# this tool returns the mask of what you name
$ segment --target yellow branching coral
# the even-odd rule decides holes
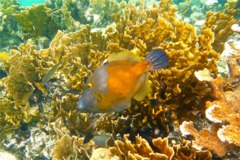
[[[110,151],[110,149],[104,148],[98,148],[94,150],[90,159],[91,160],[119,160],[119,159],[118,157],[113,155]]]
[[[51,123],[53,129],[56,133],[56,139],[58,139],[58,140],[64,136],[65,135],[69,135],[70,133],[70,131],[65,125],[62,117],[55,120],[55,121]]]
[[[163,138],[156,138],[158,139],[153,139],[153,145],[156,146],[161,154],[165,154],[168,158],[168,159],[172,159],[174,155],[174,151],[173,148],[168,146],[168,140],[167,138],[161,139]]]
[[[77,110],[77,103],[78,95],[74,96],[67,95],[61,103],[62,99],[54,97],[54,92],[58,91],[58,96],[63,96],[68,92],[74,92],[73,90],[82,91],[84,86],[84,77],[89,76],[90,69],[94,69],[101,65],[108,54],[106,51],[106,41],[100,32],[91,33],[91,26],[87,26],[76,32],[67,34],[60,31],[57,34],[50,44],[49,48],[40,50],[36,50],[35,46],[31,40],[28,40],[27,44],[22,44],[19,46],[19,50],[10,50],[10,57],[3,53],[1,55],[1,66],[9,75],[0,81],[5,85],[3,102],[11,102],[11,107],[7,109],[1,109],[0,113],[5,117],[3,124],[8,123],[10,126],[4,128],[18,128],[21,121],[29,121],[35,117],[39,119],[43,116],[39,111],[39,105],[31,102],[35,95],[42,97],[41,93],[39,93],[39,89],[46,96],[53,96],[54,105],[51,109],[54,113],[50,119],[57,119],[60,115],[68,118],[69,122],[74,125],[69,128],[74,129],[80,124],[78,120],[72,117],[82,117],[80,121],[88,122],[88,118],[84,116],[79,116],[79,112]],[[67,100],[72,100],[71,105],[73,108],[62,107],[62,113],[55,110],[56,105],[65,106],[70,102]],[[47,82],[55,78],[58,82],[58,84],[50,82],[48,85]],[[53,73],[49,74],[49,72],[56,65],[58,66]],[[0,107],[5,108],[4,103],[2,103]],[[14,115],[9,115],[11,109]],[[46,81],[42,80],[47,76]]]
[[[8,76],[2,79],[5,87],[6,87],[4,91],[5,97],[1,100],[4,102],[11,102],[11,107],[7,105],[0,104],[1,110],[1,114],[5,117],[4,121],[9,125],[6,125],[7,128],[18,128],[21,121],[29,122],[34,117],[39,119],[42,117],[40,116],[38,106],[31,105],[30,101],[31,97],[36,89],[35,82],[40,80],[39,76],[41,75],[41,71],[46,72],[47,70],[46,68],[51,66],[51,64],[44,67],[41,57],[35,49],[35,47],[30,39],[27,44],[22,44],[19,46],[19,50],[11,50],[7,61],[3,61],[4,70],[8,71]]]
[[[83,143],[84,138],[81,137],[81,138],[74,136],[70,136],[70,131],[66,126],[64,123],[64,122],[63,118],[59,118],[54,122],[52,124],[53,128],[56,133],[56,141],[53,148],[53,152],[52,154],[53,158],[58,160],[63,159],[70,159],[73,157],[77,157],[80,159],[88,159],[92,153],[92,152],[94,148],[94,142],[92,141],[87,142],[89,143]]]
[[[204,32],[204,30],[209,29],[213,32],[215,37],[214,41],[212,45],[215,51],[216,51],[221,53],[224,49],[224,42],[226,42],[227,38],[235,31],[231,30],[231,26],[236,23],[236,21],[233,17],[236,11],[235,10],[227,9],[226,8],[227,14],[225,14],[220,12],[214,13],[209,11],[208,13],[207,11],[205,23],[202,27],[202,32]]]
[[[31,45],[31,41],[29,41],[27,45],[20,45],[20,51],[14,50],[10,50],[10,55],[5,62],[3,60],[4,69],[8,72],[8,76],[2,79],[1,81],[4,85],[6,90],[3,91],[5,95],[1,100],[0,109],[1,107],[1,113],[5,118],[3,122],[6,124],[4,128],[3,132],[9,131],[11,127],[11,129],[18,128],[21,121],[29,122],[33,117],[40,117],[37,106],[31,106],[29,102],[29,98],[33,93],[35,89],[34,85],[34,81],[38,80],[38,73],[35,68],[34,60],[31,55],[34,51],[34,46]]]
[[[203,111],[206,101],[209,100],[211,93],[211,89],[207,87],[208,83],[204,80],[200,81],[195,75],[199,72],[205,69],[212,78],[215,78],[218,74],[216,62],[220,55],[212,46],[212,43],[215,42],[215,30],[206,26],[198,36],[195,29],[192,25],[185,22],[179,21],[175,18],[175,13],[177,9],[171,6],[171,1],[161,1],[159,5],[155,4],[154,8],[144,10],[144,6],[141,2],[139,9],[133,4],[126,5],[125,14],[123,17],[120,13],[113,15],[117,27],[111,25],[106,31],[108,41],[110,42],[108,46],[110,51],[118,51],[124,49],[132,50],[134,54],[137,54],[144,58],[147,52],[153,48],[161,48],[166,51],[170,58],[170,62],[169,69],[158,71],[150,75],[150,79],[152,83],[152,93],[149,97],[145,99],[147,101],[137,104],[138,105],[133,104],[131,109],[125,113],[130,117],[125,117],[125,121],[124,124],[129,127],[128,124],[130,123],[137,128],[146,126],[147,122],[153,122],[157,119],[157,124],[167,122],[154,116],[154,114],[163,115],[165,111],[169,109],[174,110],[181,108],[182,112],[177,112],[178,121],[182,121],[187,118],[180,115],[182,114],[189,115],[189,107],[196,107]],[[150,102],[148,98],[152,98],[156,99],[160,102],[163,102],[163,106],[151,107],[145,102]],[[115,121],[107,120],[105,121],[101,121],[103,126],[108,126],[108,131],[112,132],[111,127]],[[163,85],[167,86],[165,94],[166,99],[162,100],[160,96]],[[146,108],[151,108],[151,111],[146,111]],[[100,124],[96,124],[99,128],[104,129],[104,127],[100,128]],[[136,113],[144,113],[140,115]],[[219,24],[218,29],[221,28]],[[167,7],[170,11],[166,10]]]
[[[124,49],[132,50],[133,54],[137,54],[142,58],[146,57],[147,52],[154,48],[161,48],[167,53],[170,58],[169,68],[164,70],[157,71],[150,74],[149,78],[152,84],[152,91],[143,102],[134,102],[129,110],[126,110],[121,118],[124,128],[119,132],[123,132],[132,126],[134,129],[139,130],[139,128],[146,128],[152,124],[163,127],[169,133],[169,123],[173,122],[177,127],[180,122],[186,120],[186,118],[191,119],[192,112],[192,108],[198,109],[204,111],[205,102],[210,99],[211,90],[208,86],[207,82],[198,80],[195,74],[205,69],[211,77],[215,78],[218,74],[216,62],[221,55],[213,49],[212,44],[215,40],[214,33],[211,29],[207,28],[202,31],[198,36],[196,30],[191,24],[177,20],[175,13],[177,9],[171,5],[171,1],[166,0],[154,5],[151,9],[144,9],[144,3],[140,3],[139,9],[132,2],[126,6],[124,15],[118,13],[113,16],[116,24],[111,26],[106,29],[107,42],[109,42],[108,49],[112,52],[120,51]],[[119,118],[103,116],[106,119],[99,119],[96,124],[98,130],[104,130],[109,133],[114,131],[118,132],[119,130],[113,126],[118,126]],[[155,106],[151,104],[151,100],[156,100],[160,103]],[[162,94],[166,97],[163,101]]]
[[[210,160],[212,159],[212,155],[210,151],[206,150],[200,151],[196,151],[198,150],[193,149],[191,142],[183,139],[182,145],[173,145],[173,147],[175,154],[173,159],[177,159],[175,160],[182,159],[195,159]]]
[[[219,57],[218,53],[214,51],[211,44],[214,40],[214,33],[208,29],[204,30],[200,35],[197,35],[195,28],[191,25],[185,22],[179,21],[177,20],[176,15],[177,8],[171,5],[172,1],[170,0],[160,1],[160,4],[154,4],[154,8],[144,10],[144,3],[140,3],[139,10],[135,5],[131,4],[127,5],[125,11],[125,15],[117,14],[113,15],[116,25],[116,30],[112,26],[106,30],[110,51],[120,50],[123,48],[133,50],[133,53],[145,57],[147,52],[154,48],[161,48],[166,51],[170,59],[169,69],[158,71],[150,75],[150,79],[152,82],[152,89],[153,91],[151,97],[156,98],[160,96],[158,94],[161,87],[161,83],[159,83],[159,79],[164,81],[167,87],[166,94],[166,101],[172,104],[171,100],[179,104],[179,103],[189,105],[199,99],[206,98],[209,94],[210,90],[206,88],[206,82],[199,82],[194,75],[194,72],[206,68],[215,76],[217,75],[217,71],[216,62]],[[191,100],[187,93],[192,94],[193,92],[195,96]]]
[[[153,134],[156,129],[157,131],[160,126],[164,128],[166,132],[170,132],[169,126],[171,121],[174,121],[174,123],[178,124],[175,113],[170,113],[168,108],[164,108],[163,106],[159,105],[153,105],[149,104],[152,100],[146,99],[146,101],[151,101],[148,103],[144,101],[140,102],[134,101],[131,107],[123,112],[121,116],[117,114],[105,114],[100,117],[96,122],[95,124],[96,128],[96,130],[100,131],[103,130],[108,133],[115,134],[119,133],[122,134],[129,133],[130,130],[134,130],[138,131],[140,127],[148,130],[150,131],[149,136],[157,136]]]
[[[78,72],[76,68],[83,68],[80,63],[81,63],[86,66],[90,69],[94,70],[99,66],[101,65],[104,59],[106,59],[107,55],[108,55],[106,51],[106,41],[104,37],[100,31],[98,32],[91,32],[91,27],[89,26],[85,26],[87,27],[84,27],[80,30],[76,32],[71,32],[68,34],[64,34],[63,32],[59,31],[56,36],[51,43],[50,47],[57,49],[57,55],[63,58],[63,61],[66,61],[66,64],[64,64],[64,68],[69,70],[66,72],[63,70],[65,74],[71,73],[69,74],[72,74]],[[68,58],[72,58],[76,59],[75,66],[70,66],[73,64],[67,64],[73,60]],[[63,53],[67,53],[67,54],[63,56]],[[71,70],[76,71],[72,73],[71,72]]]
[[[53,112],[52,119],[55,120],[61,117],[64,118],[65,121],[64,122],[68,129],[72,131],[84,133],[89,132],[92,128],[93,126],[90,125],[90,119],[89,114],[85,113],[82,113],[77,110],[77,101],[79,97],[80,96],[75,96],[71,94],[67,94],[67,95],[62,97],[62,99],[57,99],[59,98],[55,97],[53,99],[55,102],[55,104],[53,104]]]
[[[124,137],[124,142],[120,141],[115,141],[116,147],[110,148],[111,152],[116,155],[118,155],[120,159],[138,159],[149,158],[150,160],[151,154],[155,154],[154,153],[152,149],[146,140],[141,138],[142,137],[136,136],[136,144],[132,144],[130,140],[129,141],[126,134]],[[166,154],[161,156],[167,158]]]
[[[125,6],[125,5],[124,1],[121,2],[121,6],[117,1],[113,0],[91,0],[90,3],[89,9],[88,9],[90,13],[96,16],[93,16],[93,25],[101,26],[111,22],[112,20],[111,16],[112,14],[120,11],[121,9],[121,7]]]
[[[58,27],[53,21],[51,21],[50,9],[45,7],[44,5],[36,5],[32,7],[27,9],[28,10],[23,10],[19,13],[15,14],[13,14],[14,17],[18,22],[21,26],[24,33],[24,35],[23,33],[24,39],[33,38],[39,39],[41,35],[42,36],[48,36],[48,34],[55,34]]]
[[[1,128],[1,132],[6,132],[10,131],[15,128],[18,128],[20,124],[19,118],[20,119],[22,119],[22,113],[19,114],[19,112],[13,112],[14,108],[14,104],[11,100],[5,99],[1,97],[0,105],[1,111],[0,113],[1,117],[1,122],[0,124]]]
[[[116,140],[115,142],[115,146],[110,148],[111,153],[119,157],[120,160],[128,159],[133,160],[137,159],[138,160],[142,159],[153,160],[164,159],[162,160],[175,159],[199,159],[210,160],[212,157],[210,152],[206,151],[198,152],[192,149],[191,149],[189,141],[185,141],[183,146],[175,145],[172,147],[168,145],[168,139],[166,138],[163,139],[160,137],[152,140],[153,146],[150,146],[148,142],[144,139],[138,136],[136,136],[136,143],[130,143],[132,142],[128,139],[128,135],[124,135],[124,137],[123,141]]]
[[[61,139],[57,140],[54,146],[53,151],[53,159],[59,160],[64,159],[69,160],[74,157],[77,158],[77,157],[80,159],[87,159],[91,156],[89,156],[92,152],[94,146],[94,142],[92,141],[89,142],[85,144],[83,142],[83,138],[79,138],[75,136],[70,137],[69,135],[64,135]]]
[[[5,82],[6,88],[13,97],[14,100],[16,104],[16,106],[23,106],[27,104],[30,96],[33,92],[34,91],[34,87],[32,83],[33,81],[38,79],[35,69],[35,67],[30,58],[30,56],[23,52],[22,55],[19,51],[13,50],[9,53],[12,55],[8,62],[8,63],[12,64],[9,70],[9,75]]]

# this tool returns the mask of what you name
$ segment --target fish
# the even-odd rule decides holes
[[[181,13],[179,14],[184,15],[189,11],[189,8],[184,9]]]
[[[52,77],[55,73],[62,63],[62,61],[59,62],[52,67],[45,75],[42,79],[42,81],[40,82],[36,82],[34,83],[36,88],[39,90],[45,95],[47,92],[46,88],[44,87],[46,84]]]
[[[107,147],[114,146],[115,139],[113,135],[109,134],[95,134],[91,132],[89,134],[88,132],[84,138],[83,143],[84,144],[85,144],[91,141],[91,140],[94,141],[95,145],[99,147]]]
[[[91,132],[87,134],[86,135],[84,138],[83,142],[84,144],[89,142],[94,136],[95,135]]]
[[[53,8],[55,9],[50,9],[52,10],[48,11],[49,14],[53,14],[58,12],[62,10],[61,8]]]
[[[49,81],[60,66],[62,63],[62,61],[59,62],[52,67],[45,75],[42,80],[42,84],[44,85]]]
[[[163,80],[161,78],[160,83],[160,96],[162,99],[166,99],[166,95],[165,95],[167,88],[167,86]]]
[[[169,57],[163,50],[159,49],[151,50],[144,60],[141,60],[138,56],[134,55],[131,51],[124,51],[110,54],[108,58],[108,62],[99,68],[89,76],[86,85],[80,98],[78,101],[78,107],[81,111],[88,112],[97,113],[118,112],[122,111],[129,107],[131,103],[132,98],[138,101],[142,101],[147,95],[151,90],[150,84],[148,80],[148,71],[162,69],[167,67],[169,63]]]
[[[36,82],[34,83],[37,89],[41,91],[44,95],[48,92],[47,91],[44,86],[40,83],[38,82]]]
[[[0,60],[4,62],[5,63],[8,59],[9,61],[9,57],[7,53],[5,52],[0,52]]]

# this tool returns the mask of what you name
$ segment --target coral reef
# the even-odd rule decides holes
[[[113,155],[110,151],[109,149],[105,148],[99,148],[94,150],[90,159],[91,160],[104,160],[108,159],[115,160],[119,160],[119,159],[118,157]]]
[[[213,101],[207,101],[205,114],[208,119],[214,123],[210,126],[211,130],[210,132],[208,128],[204,128],[198,132],[193,126],[193,122],[186,122],[186,121],[181,124],[181,132],[185,135],[189,135],[189,134],[193,135],[195,139],[192,146],[198,149],[206,148],[215,152],[219,156],[224,156],[227,149],[229,149],[230,143],[236,146],[240,146],[240,142],[238,132],[240,125],[240,115],[239,113],[240,105],[239,88],[240,90],[239,81],[240,74],[239,67],[239,54],[229,56],[228,60],[228,64],[230,71],[230,77],[228,80],[221,77],[211,80],[209,80],[209,85],[213,91],[214,99]]]
[[[91,3],[86,14],[93,15],[92,20],[93,21],[92,25],[96,27],[102,27],[108,25],[106,24],[110,24],[113,22],[112,15],[118,13],[124,6],[125,8],[126,2],[123,1],[119,4],[117,1],[113,0],[100,0],[102,1],[96,0],[91,0]]]
[[[217,128],[215,127],[212,128],[211,131],[206,130],[208,129],[203,129],[199,131],[195,129],[192,121],[188,122],[184,121],[180,126],[182,134],[185,135],[194,135],[192,136],[196,139],[193,142],[193,147],[199,150],[206,149],[210,150],[217,154],[219,156],[224,156],[226,152],[225,146],[224,145],[217,136],[216,131]]]
[[[224,157],[228,144],[239,147],[239,141],[236,132],[239,128],[239,106],[234,104],[239,104],[239,57],[229,58],[229,63],[231,76],[229,80],[218,78],[217,61],[221,55],[214,46],[226,41],[228,36],[233,32],[228,30],[232,23],[236,23],[233,17],[234,11],[228,10],[227,14],[208,12],[206,21],[199,33],[192,24],[179,20],[177,16],[177,7],[173,5],[171,0],[163,0],[158,3],[154,3],[153,7],[147,8],[143,0],[139,1],[139,7],[132,3],[98,0],[91,1],[85,0],[70,1],[47,0],[48,8],[43,5],[37,5],[20,11],[18,7],[12,9],[12,5],[5,6],[4,14],[11,10],[11,18],[15,18],[15,25],[19,27],[18,36],[27,41],[8,51],[0,53],[0,68],[7,74],[0,79],[0,130],[2,145],[5,150],[21,153],[23,144],[29,151],[33,144],[37,148],[31,152],[21,156],[33,159],[37,157],[49,159],[90,159],[108,157],[114,159],[213,159],[210,151]],[[170,63],[167,69],[152,72],[148,74],[152,92],[142,101],[133,101],[131,107],[119,113],[97,114],[85,113],[78,110],[77,102],[85,86],[84,82],[88,76],[98,68],[110,54],[121,51],[128,50],[144,59],[150,50],[160,48],[166,52],[170,59]],[[84,137],[89,133],[95,134],[100,132],[112,136],[115,142],[108,143],[109,148],[99,148],[94,140],[84,144]],[[184,121],[180,128],[187,130],[186,133],[194,136],[193,146],[189,141],[182,139],[178,127]],[[204,121],[203,128],[208,126],[212,130],[203,129],[199,131],[195,129],[190,121],[196,122],[200,123]],[[206,123],[206,120],[199,117],[206,108],[207,117],[213,124]],[[181,12],[187,15],[191,14],[192,9],[185,12],[184,6]],[[203,136],[209,138],[209,143],[203,140]],[[12,141],[7,141],[7,136],[11,137]],[[213,146],[207,145],[214,140]],[[196,144],[202,148],[207,150],[202,151]],[[220,143],[222,148],[216,149]],[[226,113],[221,118],[220,114]],[[39,135],[39,139],[33,138]],[[101,29],[95,27],[106,27]]]
[[[52,111],[53,119],[56,119],[61,116],[71,117],[74,127],[77,124],[82,126],[82,124],[74,118],[77,117],[84,122],[90,123],[86,119],[84,115],[77,111],[77,107],[76,103],[79,96],[74,96],[70,94],[73,89],[77,90],[82,90],[84,86],[83,77],[89,75],[85,65],[80,63],[82,59],[77,56],[83,54],[87,55],[90,54],[97,57],[99,61],[90,57],[82,57],[83,59],[82,63],[84,63],[91,68],[97,67],[106,56],[99,50],[103,47],[100,41],[100,45],[94,44],[90,44],[86,45],[86,42],[90,39],[97,44],[97,33],[84,34],[89,32],[91,28],[87,27],[78,32],[65,35],[61,32],[58,33],[51,43],[49,48],[42,50],[36,51],[34,45],[30,39],[27,44],[21,44],[19,47],[19,51],[15,50],[10,51],[10,56],[1,56],[9,59],[4,61],[1,65],[8,74],[8,76],[0,80],[5,86],[4,95],[6,96],[1,97],[1,103],[0,107],[3,121],[0,122],[5,126],[1,130],[2,133],[19,127],[21,121],[30,122],[32,118],[41,119],[46,111],[40,103],[38,102],[43,101],[46,103],[51,100],[44,98],[44,95],[49,97],[53,96],[54,105],[50,106]],[[57,72],[60,77],[57,83],[51,82],[51,81],[43,86],[39,83],[42,79],[55,64],[59,63],[62,59],[62,65],[57,69],[62,71],[58,71],[49,78],[53,80]],[[81,45],[77,43],[70,46],[69,44],[78,41],[84,43]],[[98,53],[91,49],[95,49],[99,48]],[[58,91],[57,96],[54,96],[56,90]],[[59,112],[59,107],[61,107],[62,112]],[[78,40],[78,36],[83,39]],[[69,96],[65,94],[69,91]],[[72,103],[72,109],[70,106]],[[65,95],[66,98],[62,97]]]
[[[69,159],[72,157],[79,159],[88,159],[91,152],[93,148],[94,143],[95,142],[91,141],[85,144],[83,144],[83,138],[79,138],[75,137],[76,136],[70,137],[69,135],[65,135],[59,140],[57,140],[54,146],[53,151],[53,158],[56,159]]]
[[[18,13],[20,10],[19,3],[16,1],[6,1],[4,0],[0,6],[0,33],[1,39],[0,43],[1,51],[17,48],[17,47],[22,41],[20,35],[19,35],[17,26],[17,22],[14,18],[13,14],[16,13]]]
[[[49,134],[48,132],[44,132],[49,131],[49,127],[45,126],[45,130],[45,131],[43,131],[40,126],[36,127],[33,127],[29,128],[25,126],[23,126],[27,124],[22,124],[21,129],[14,131],[11,136],[7,136],[9,137],[3,141],[3,145],[4,149],[9,151],[10,152],[14,152],[17,159],[21,159],[23,157],[27,157],[25,158],[30,159],[31,157],[46,158],[50,158],[50,154],[52,151],[53,145],[55,141]]]
[[[74,157],[77,159],[88,159],[92,153],[92,152],[94,148],[94,142],[92,141],[87,142],[89,143],[83,143],[84,138],[83,137],[79,138],[76,136],[70,136],[70,131],[66,126],[64,123],[63,118],[59,118],[54,122],[52,124],[53,128],[56,134],[56,139],[57,139],[55,143],[52,151],[52,155],[54,159],[70,159]]]
[[[154,87],[152,87],[153,93],[149,98],[156,99],[161,103],[166,104],[163,106],[175,111],[179,107],[187,106],[186,105],[190,106],[197,101],[203,101],[209,95],[210,91],[206,86],[205,82],[199,82],[194,75],[194,71],[205,69],[203,68],[208,68],[211,74],[217,75],[216,61],[219,57],[218,53],[212,49],[211,41],[214,41],[214,36],[212,30],[206,30],[198,36],[193,26],[189,24],[176,19],[176,14],[177,8],[171,5],[170,1],[161,1],[159,5],[155,3],[155,8],[144,10],[144,5],[142,2],[138,10],[134,4],[129,4],[126,8],[124,17],[119,14],[121,13],[113,15],[116,25],[116,29],[109,27],[106,31],[110,42],[109,47],[109,51],[117,51],[123,48],[132,49],[134,53],[144,57],[149,50],[158,47],[166,51],[170,58],[170,62],[169,69],[158,71],[150,75],[150,79]],[[161,90],[162,86],[159,80],[163,80],[163,81],[167,87],[165,93],[166,99],[162,101],[159,90]],[[150,110],[150,115],[146,117],[154,117]],[[138,108],[142,108],[139,105]]]
[[[57,30],[58,30],[58,26],[54,23],[51,21],[51,17],[49,13],[47,12],[51,11],[43,5],[37,5],[35,6],[30,8],[26,10],[21,11],[20,13],[12,15],[15,17],[18,23],[22,28],[23,34],[23,39],[25,40],[30,38],[38,40],[41,36],[48,37],[50,38],[53,35],[55,35]]]
[[[53,14],[53,21],[59,25],[57,26],[61,26],[65,29],[67,29],[70,31],[76,31],[80,25],[81,24],[91,24],[92,27],[97,28],[105,27],[113,22],[111,15],[116,13],[120,11],[126,4],[127,3],[123,1],[120,3],[114,0],[107,1],[105,0],[77,0],[73,1],[61,0],[48,0],[50,1],[45,1],[46,6],[53,9],[57,8],[61,8],[62,9],[58,12],[60,13]]]
[[[51,12],[52,21],[59,26],[61,30],[75,31],[79,29],[80,25],[80,23],[84,24],[88,24],[89,23],[84,13],[85,13],[89,5],[89,0],[70,1],[62,0],[47,0],[49,1],[45,1],[45,3],[46,7],[50,8],[54,11]]]
[[[230,27],[238,21],[233,18],[233,16],[236,11],[231,9],[226,9],[227,13],[228,14],[226,14],[219,12],[215,13],[215,14],[212,12],[208,12],[207,11],[206,18],[204,25],[202,27],[202,31],[209,28],[214,32],[215,36],[214,42],[212,44],[214,50],[221,53],[224,49],[224,44],[229,36],[233,34],[233,32]]]
[[[207,12],[211,11],[212,12],[224,12],[224,8],[227,4],[229,7],[228,3],[224,2],[225,1],[210,0],[206,0],[196,1],[192,0],[182,1],[173,0],[174,4],[176,4],[178,7],[178,18],[180,18],[185,21],[198,26],[202,26],[203,23],[206,16],[205,16]],[[234,9],[233,7],[232,9]]]
[[[123,141],[118,140],[114,142],[116,143],[114,147],[110,147],[110,150],[113,154],[118,156],[120,160],[127,159],[161,159],[165,160],[170,159],[211,159],[211,153],[207,151],[203,151],[199,152],[200,151],[191,150],[190,143],[186,141],[185,141],[183,145],[184,146],[174,145],[172,147],[168,145],[168,139],[166,138],[162,139],[162,138],[153,139],[152,142],[153,146],[150,146],[148,142],[144,139],[138,136],[136,136],[136,143],[133,144],[130,140],[129,140],[127,135],[125,135]]]

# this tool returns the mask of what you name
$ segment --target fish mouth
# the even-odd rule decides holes
[[[96,100],[93,95],[91,91],[89,90],[85,91],[84,91],[82,95],[78,101],[78,109],[82,110],[80,111],[89,112],[95,112],[97,104]]]
[[[83,104],[83,99],[81,97],[78,102],[78,108],[81,110],[85,110],[84,103]]]

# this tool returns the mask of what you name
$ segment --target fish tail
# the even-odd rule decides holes
[[[161,69],[167,67],[167,66],[169,63],[169,59],[167,55],[163,50],[159,49],[155,49],[151,51],[150,52],[146,57],[146,61],[150,64],[150,66],[149,70],[156,70]]]

